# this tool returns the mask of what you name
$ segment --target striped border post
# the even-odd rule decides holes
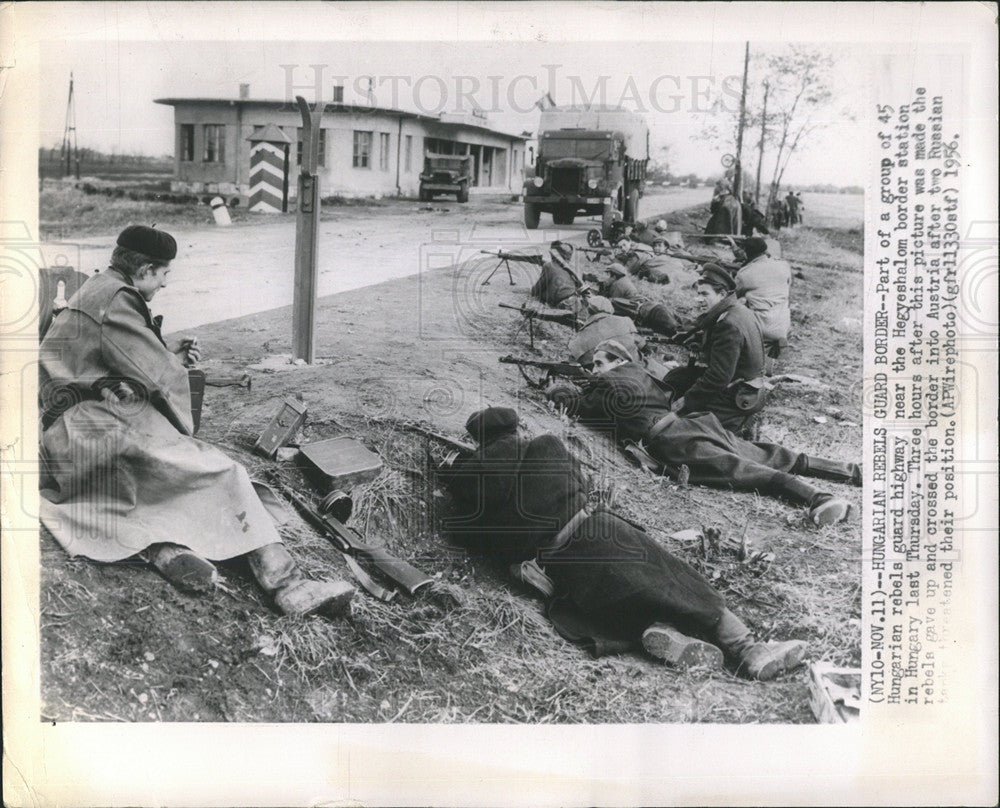
[[[287,211],[288,161],[290,140],[276,125],[270,124],[261,131],[253,133],[248,139],[251,143],[249,186],[249,208],[250,212],[278,213]]]

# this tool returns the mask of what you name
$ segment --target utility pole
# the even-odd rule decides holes
[[[72,170],[72,163],[75,162],[75,171],[76,179],[80,180],[80,165],[75,122],[74,87],[73,73],[71,72],[63,138],[60,157],[60,162],[63,166],[63,177],[68,176]]]
[[[745,123],[749,54],[749,41],[747,41],[745,47],[744,71],[743,76],[740,111],[737,136],[735,168],[735,175],[733,185],[733,193],[740,205],[740,211],[737,215],[738,222],[737,233],[741,233],[742,223],[742,148]]]
[[[761,130],[759,146],[759,155],[756,176],[755,203],[759,205],[761,174],[764,150],[764,144],[766,129],[766,121],[767,103],[769,91],[769,82],[764,81],[764,91],[763,106],[761,122]]]

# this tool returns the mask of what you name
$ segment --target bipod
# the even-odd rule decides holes
[[[508,276],[510,285],[517,285],[513,280],[509,260],[510,260],[509,256],[502,256],[495,267],[481,284],[482,285],[488,285],[493,276],[501,266],[505,266]]]

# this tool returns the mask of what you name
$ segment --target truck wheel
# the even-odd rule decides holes
[[[613,228],[615,208],[610,204],[605,204],[602,213],[602,223],[601,234],[604,239],[609,240],[611,237]]]
[[[540,219],[540,212],[537,207],[537,206],[531,203],[525,202],[524,205],[524,210],[523,219],[525,227],[530,230],[537,229]]]
[[[639,197],[638,190],[632,190],[629,194],[625,202],[625,209],[623,213],[625,222],[635,223],[638,219]]]
[[[460,203],[467,203],[469,199],[469,190],[468,185],[462,185],[457,195],[457,201]]]
[[[420,187],[419,192],[419,200],[422,202],[426,202],[430,200],[430,197],[427,191],[422,187]]]

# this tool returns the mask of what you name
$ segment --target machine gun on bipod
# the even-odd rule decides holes
[[[530,345],[534,349],[534,324],[535,320],[557,323],[578,330],[579,323],[576,313],[572,311],[559,309],[543,309],[531,307],[526,305],[518,306],[499,302],[499,307],[518,311],[528,324]]]
[[[533,264],[539,266],[543,265],[544,259],[541,255],[535,254],[528,255],[503,251],[498,249],[497,251],[481,250],[482,254],[490,255],[498,258],[499,260],[497,264],[486,278],[481,285],[488,285],[493,276],[501,266],[505,267],[509,278],[510,285],[516,285],[513,280],[510,265],[510,261]]]
[[[575,362],[552,362],[515,357],[510,354],[499,358],[500,363],[517,365],[520,373],[528,385],[535,389],[544,389],[553,379],[562,378],[579,383],[585,383],[590,381],[594,378],[583,366]],[[544,372],[540,378],[532,378],[525,369],[533,368]]]

